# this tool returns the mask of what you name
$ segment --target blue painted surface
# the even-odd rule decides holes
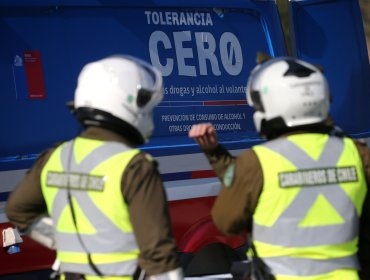
[[[35,155],[57,142],[71,139],[79,133],[80,127],[63,104],[73,99],[78,74],[85,63],[118,53],[128,53],[152,62],[153,47],[162,66],[169,61],[173,61],[173,66],[164,78],[166,90],[164,101],[155,111],[155,134],[151,142],[142,148],[156,156],[182,153],[199,152],[199,148],[186,136],[191,124],[203,121],[205,116],[224,129],[219,131],[221,140],[226,137],[226,144],[230,147],[250,147],[256,137],[252,119],[252,110],[245,102],[244,90],[249,72],[255,65],[256,52],[261,51],[274,55],[286,55],[285,45],[275,1],[253,1],[225,0],[207,1],[176,1],[176,7],[172,1],[31,1],[0,1],[0,34],[1,40],[0,65],[0,75],[5,82],[0,83],[1,98],[0,115],[2,130],[0,137],[0,170],[6,170],[27,168]],[[24,76],[13,71],[15,55],[24,51],[40,51],[47,98],[43,100],[30,100],[20,97],[20,93],[24,93]],[[188,13],[204,16],[196,23],[180,22],[182,16]],[[210,52],[210,47],[214,47],[211,56],[214,62],[200,54]],[[154,34],[159,34],[160,40],[150,41]],[[184,89],[194,93],[180,93]],[[209,102],[220,101],[218,105]],[[213,87],[218,90],[210,92]],[[177,115],[186,116],[182,119]],[[229,113],[235,115],[230,118]]]
[[[313,63],[319,64],[323,66],[331,88],[332,101],[331,114],[334,120],[343,130],[356,137],[370,137],[370,69],[362,19],[358,0],[304,0],[296,1],[289,1],[291,17],[291,33],[293,40],[293,49],[298,57]]]

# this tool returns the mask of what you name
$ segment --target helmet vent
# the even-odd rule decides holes
[[[285,72],[283,76],[292,76],[303,77],[307,77],[314,73],[315,71],[307,67],[292,60],[286,60],[286,62],[289,66],[289,69]]]

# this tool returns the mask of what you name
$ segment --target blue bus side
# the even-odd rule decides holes
[[[355,137],[370,137],[370,68],[362,18],[358,0],[335,0],[331,1],[319,0],[290,0],[290,27],[293,52],[297,57],[323,66],[331,88],[332,101],[331,114],[335,122],[345,131]]]

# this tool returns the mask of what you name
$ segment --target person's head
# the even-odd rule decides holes
[[[117,56],[108,57],[100,60],[89,63],[84,66],[79,76],[74,98],[73,111],[77,119],[81,122],[84,127],[95,126],[105,128],[120,134],[136,145],[144,144],[146,140],[150,138],[154,128],[152,114],[153,108],[163,99],[163,81],[160,72],[149,64],[137,58],[130,56]]]
[[[286,132],[297,130],[306,129],[316,126],[324,125],[328,117],[330,102],[330,95],[327,81],[320,69],[313,65],[304,61],[288,57],[282,57],[278,58],[273,58],[258,65],[253,69],[249,77],[247,85],[247,102],[255,109],[254,118],[256,129],[260,134],[268,138],[271,138]]]

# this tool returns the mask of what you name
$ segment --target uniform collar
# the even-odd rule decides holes
[[[131,147],[135,146],[127,140],[127,139],[116,133],[112,131],[99,127],[88,127],[87,129],[82,132],[79,136],[83,138],[87,138],[96,140],[107,141],[111,141],[118,142],[122,143]]]

